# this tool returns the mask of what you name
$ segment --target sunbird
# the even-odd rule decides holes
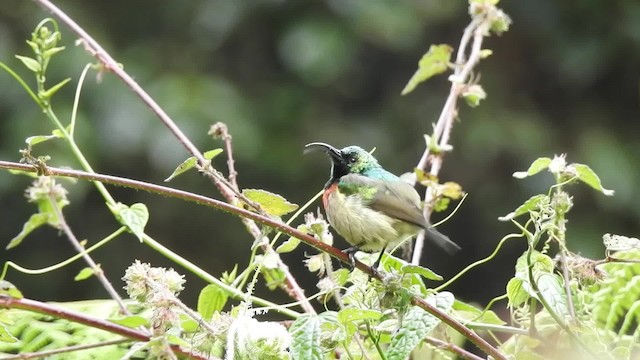
[[[426,232],[426,238],[440,246],[450,254],[457,252],[461,248],[447,236],[434,229],[424,216],[418,192],[409,184],[380,166],[376,158],[359,146],[349,146],[342,149],[338,149],[326,143],[314,142],[305,146],[306,149],[321,148],[330,158],[332,163],[330,178],[325,185],[322,200],[329,224],[352,246],[344,251],[349,255],[353,267],[355,253],[360,250],[367,252],[380,252],[380,256],[372,266],[372,270],[376,272],[385,249],[393,247],[418,234],[423,228]]]

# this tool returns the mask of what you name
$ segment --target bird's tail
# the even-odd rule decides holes
[[[434,228],[430,227],[426,229],[426,238],[430,241],[436,244],[445,250],[448,254],[454,254],[460,250],[461,248],[447,236],[441,233]]]

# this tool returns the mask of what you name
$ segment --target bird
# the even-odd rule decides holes
[[[352,268],[355,264],[354,254],[358,251],[374,253],[380,251],[380,255],[370,268],[375,273],[385,250],[393,247],[418,234],[420,230],[425,230],[426,239],[435,243],[452,255],[461,248],[447,236],[436,230],[424,216],[421,206],[420,196],[413,186],[383,168],[374,156],[359,146],[348,146],[341,149],[322,142],[315,142],[305,145],[305,152],[320,148],[331,158],[331,170],[330,177],[324,187],[322,201],[329,225],[352,246],[344,250],[349,256]]]

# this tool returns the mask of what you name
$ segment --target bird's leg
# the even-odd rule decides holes
[[[371,270],[374,275],[379,275],[378,267],[381,261],[383,255],[386,249],[386,245],[381,251],[379,256],[377,260],[375,261],[371,267]]]
[[[350,247],[342,251],[345,253],[349,256],[350,264],[350,271],[353,271],[355,268],[355,253],[356,253],[360,250],[358,246],[352,246],[354,247]]]

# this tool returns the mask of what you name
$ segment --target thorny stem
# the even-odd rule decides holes
[[[121,313],[127,315],[131,315],[121,298],[113,286],[106,277],[103,270],[99,267],[78,240],[66,221],[62,211],[58,205],[54,195],[50,193],[49,196],[50,202],[55,212],[58,219],[58,224],[67,237],[70,242],[79,254],[81,254],[85,261],[92,270],[95,275],[109,294],[112,299],[119,305]]]
[[[475,16],[466,28],[461,39],[458,49],[454,73],[451,78],[452,84],[449,94],[434,130],[434,135],[438,142],[438,147],[442,149],[446,148],[449,142],[454,120],[457,114],[457,101],[460,95],[466,86],[466,82],[472,71],[479,61],[482,48],[482,43],[490,24],[482,17]],[[443,160],[443,153],[430,155],[430,146],[427,146],[419,162],[416,167],[423,170],[426,169],[428,162],[431,161],[431,168],[429,173],[437,177],[441,168]],[[412,258],[412,264],[419,265],[423,250],[425,237],[424,230],[418,236],[415,242]],[[434,200],[434,195],[430,188],[427,188],[425,195],[425,201],[424,212],[425,218],[429,219],[432,211],[431,205]],[[473,35],[473,40],[469,59],[465,62],[465,55],[468,43]]]
[[[45,167],[45,175],[70,177],[122,186],[152,192],[160,195],[182,199],[228,212],[242,217],[246,217],[296,238],[320,251],[326,252],[343,263],[350,265],[351,261],[348,254],[322,242],[311,236],[274,219],[237,207],[224,202],[184,191],[138,181],[107,175],[88,173],[82,171]],[[497,349],[457,320],[419,298],[413,297],[412,303],[438,318],[468,339],[486,353],[495,359],[506,360],[505,356]],[[36,173],[39,169],[35,166],[11,162],[0,161],[0,168],[12,169]],[[356,260],[354,267],[381,281],[381,274],[374,274],[370,266]]]
[[[147,342],[151,340],[150,336],[138,330],[126,327],[113,322],[88,316],[84,314],[66,309],[53,305],[25,298],[19,299],[6,296],[0,294],[0,308],[14,308],[50,315],[56,318],[62,318],[74,322],[121,335],[138,341]],[[170,345],[172,351],[192,359],[207,360],[200,355],[195,354],[177,345]]]
[[[162,108],[153,99],[100,45],[89,34],[64,12],[48,0],[33,0],[56,16],[81,38],[89,52],[94,56],[109,70],[118,76],[158,117],[192,156],[196,157],[204,172],[212,177],[213,181],[224,196],[228,199],[238,198],[253,207],[258,211],[262,212],[260,206],[248,199],[238,191],[237,184],[234,188],[221,174],[211,167],[210,163],[205,159],[203,155]],[[285,275],[288,288],[286,292],[295,299],[300,300],[305,311],[315,313],[312,306],[304,301],[305,297],[303,291],[296,281],[286,265],[279,259],[278,264]],[[251,225],[245,222],[254,238],[258,235],[256,224]]]

